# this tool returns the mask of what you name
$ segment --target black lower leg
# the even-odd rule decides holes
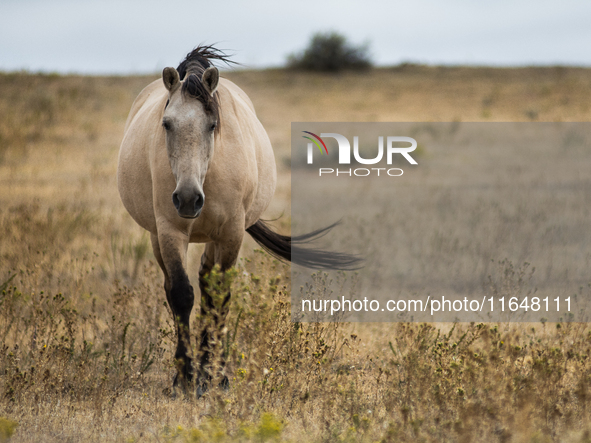
[[[212,332],[212,316],[215,315],[215,306],[212,298],[208,291],[205,271],[202,270],[202,272],[200,272],[199,283],[201,294],[201,316],[202,328],[200,336],[199,347],[200,358],[199,363],[199,374],[203,381],[209,382],[211,379],[211,371],[209,366],[211,361]]]
[[[205,276],[205,271],[200,274],[200,287],[202,298],[201,307],[202,325],[202,329],[200,337],[200,360],[199,373],[202,386],[202,392],[206,390],[209,383],[213,377],[213,369],[211,366],[213,362],[213,357],[214,343],[220,340],[221,331],[224,329],[225,319],[229,310],[230,292],[226,294],[220,307],[215,306],[212,296],[208,293],[207,282]],[[222,378],[220,384],[223,388],[228,388],[228,378],[222,373]],[[225,356],[222,349],[220,364],[220,369],[223,370],[225,363]]]
[[[175,386],[180,382],[191,382],[193,376],[192,361],[189,355],[190,343],[190,316],[194,302],[194,293],[193,288],[190,284],[187,275],[183,272],[178,273],[175,280],[174,278],[167,293],[168,301],[172,311],[177,329],[177,348],[175,354],[178,372],[175,378]]]

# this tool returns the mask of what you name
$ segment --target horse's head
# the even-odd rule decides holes
[[[219,123],[219,108],[217,99],[214,95],[219,82],[219,73],[215,67],[208,67],[198,75],[194,73],[189,74],[181,81],[178,71],[170,66],[163,70],[163,82],[169,92],[169,96],[162,122],[166,135],[166,145],[171,168],[176,181],[176,188],[172,195],[172,199],[179,215],[184,218],[196,218],[201,212],[205,200],[203,185],[208,166],[213,154],[215,133]]]

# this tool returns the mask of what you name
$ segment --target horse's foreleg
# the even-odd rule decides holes
[[[199,352],[200,356],[199,365],[199,395],[207,388],[201,385],[206,385],[211,378],[209,365],[211,358],[211,349],[210,351],[212,321],[211,317],[215,315],[215,306],[213,298],[209,291],[207,279],[215,263],[215,245],[212,243],[207,243],[201,259],[201,264],[199,272],[199,284],[201,295],[201,306],[200,311],[202,326],[199,342]]]
[[[165,290],[168,303],[172,311],[177,331],[177,346],[175,354],[178,370],[174,380],[174,387],[180,384],[185,385],[191,382],[193,377],[192,362],[188,352],[190,345],[190,316],[194,302],[194,292],[185,270],[187,248],[188,242],[180,235],[168,234],[159,232],[158,236],[154,235],[151,236],[154,254],[165,276]]]
[[[209,290],[209,285],[207,280],[214,263],[219,263],[223,274],[222,278],[225,280],[225,271],[235,265],[242,242],[242,238],[233,242],[223,243],[209,243],[206,247],[202,257],[199,282],[201,293],[201,313],[203,320],[203,327],[200,339],[200,373],[199,394],[203,393],[213,374],[213,368],[211,368],[212,352],[215,346],[215,341],[221,339],[222,332],[225,327],[225,321],[229,311],[231,295],[229,290],[221,295],[221,301],[216,304],[212,295]],[[228,387],[227,377],[222,373],[221,387]],[[225,357],[222,352],[221,363],[221,370],[225,365]],[[225,282],[221,282],[223,288]]]

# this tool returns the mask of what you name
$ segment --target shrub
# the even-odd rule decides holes
[[[327,33],[317,33],[313,35],[307,48],[299,54],[293,54],[288,57],[288,67],[298,69],[314,71],[335,72],[341,71],[346,69],[357,70],[366,69],[372,66],[370,58],[368,44],[364,44],[356,47],[347,42],[346,38],[341,34],[334,32]]]

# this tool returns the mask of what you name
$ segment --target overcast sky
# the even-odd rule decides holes
[[[20,70],[89,73],[152,73],[170,65],[176,66],[186,53],[200,43],[214,43],[234,54],[234,59],[248,67],[282,66],[288,54],[304,48],[314,32],[339,31],[355,44],[369,42],[374,61],[380,65],[392,65],[407,61],[432,64],[547,65],[557,64],[591,66],[591,2],[583,0],[546,1],[488,0],[331,1],[309,0],[286,2],[275,0],[218,0],[206,1],[166,0],[0,0],[0,70]]]

